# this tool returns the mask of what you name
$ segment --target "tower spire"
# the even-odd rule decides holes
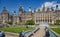
[[[20,5],[19,11],[23,11],[22,5]]]
[[[58,5],[56,5],[56,9],[58,9]]]
[[[53,7],[51,7],[51,11],[54,11]]]
[[[31,7],[30,6],[28,11],[30,12],[31,11]]]
[[[14,16],[16,16],[16,11],[14,11]]]
[[[5,5],[3,8],[4,12],[6,9]]]
[[[45,11],[45,4],[43,4],[43,9],[41,10]]]
[[[50,8],[48,6],[47,11],[50,11]]]

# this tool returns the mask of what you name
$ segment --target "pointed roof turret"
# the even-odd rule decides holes
[[[22,5],[20,5],[19,11],[23,11]]]
[[[45,4],[43,4],[43,8],[42,11],[45,11]]]
[[[51,11],[54,11],[53,7],[51,7]]]
[[[14,11],[14,16],[16,16],[16,11]]]
[[[31,8],[30,6],[28,11],[31,12]]]
[[[7,7],[3,7],[2,15],[3,14],[8,14],[8,12],[6,8]]]
[[[50,8],[48,6],[47,10],[49,11]]]
[[[6,7],[3,7],[4,12],[6,9]]]
[[[56,5],[56,9],[58,9],[58,5]]]

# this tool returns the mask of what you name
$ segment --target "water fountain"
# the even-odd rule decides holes
[[[46,22],[41,22],[39,26],[44,27],[49,27],[48,23]]]

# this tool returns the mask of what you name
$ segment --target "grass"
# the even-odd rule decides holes
[[[32,30],[34,28],[32,27],[27,28],[25,27],[9,27],[7,28],[0,28],[0,30],[7,32],[19,33],[20,31],[24,30],[25,31]]]
[[[60,28],[51,28],[51,29],[59,34],[60,34]]]

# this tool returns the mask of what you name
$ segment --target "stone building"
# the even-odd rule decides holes
[[[0,20],[3,20],[0,22],[5,23],[10,21],[14,23],[12,24],[23,24],[27,21],[25,20],[34,20],[35,24],[40,24],[41,22],[45,22],[49,23],[54,24],[56,20],[60,20],[60,10],[58,10],[58,6],[56,6],[56,10],[53,10],[51,7],[51,11],[48,7],[46,11],[45,12],[45,8],[44,5],[42,11],[39,10],[41,9],[37,9],[37,12],[36,10],[32,11],[30,6],[28,12],[25,11],[22,7],[21,5],[19,8],[18,14],[16,15],[17,14],[11,15],[8,11],[4,6],[2,13],[0,15]],[[16,13],[15,10],[14,13]]]
[[[3,7],[3,10],[1,14],[2,22],[3,23],[4,23],[8,22],[9,18],[9,14],[5,7]]]

